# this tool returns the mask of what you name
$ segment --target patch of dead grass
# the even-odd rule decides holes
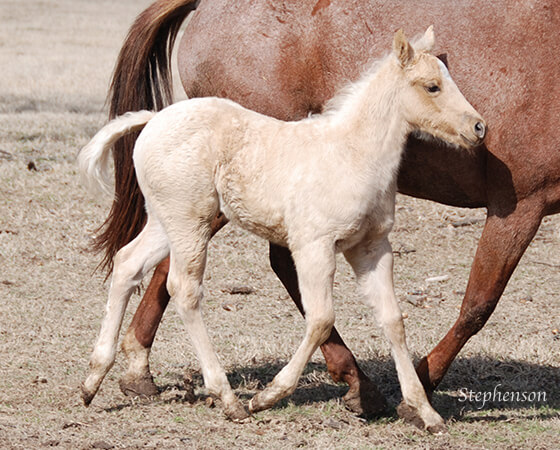
[[[487,326],[466,345],[433,401],[450,423],[449,435],[429,436],[392,417],[366,423],[345,410],[340,399],[346,388],[331,382],[320,354],[315,355],[293,396],[241,426],[225,420],[220,407],[208,408],[196,359],[173,307],[166,314],[153,348],[152,369],[163,392],[159,399],[144,400],[123,398],[116,383],[125,366],[121,354],[89,410],[81,405],[77,388],[83,377],[103,312],[107,289],[102,274],[93,272],[99,259],[87,251],[91,233],[104,219],[111,200],[91,197],[80,185],[74,160],[77,151],[105,120],[102,107],[111,70],[129,23],[150,1],[94,2],[63,0],[50,1],[3,1],[9,12],[0,30],[0,59],[3,69],[0,99],[0,295],[0,448],[37,448],[43,446],[90,449],[92,445],[121,448],[222,448],[233,447],[280,448],[543,448],[560,447],[559,342],[551,331],[560,327],[559,277],[560,218],[546,218]],[[238,394],[246,400],[271,379],[297,348],[305,326],[267,264],[268,244],[233,228],[226,228],[212,241],[206,278],[205,316],[216,348]],[[484,210],[461,210],[399,196],[395,231],[391,237],[396,254],[396,287],[406,319],[409,345],[418,358],[435,346],[457,317],[482,223],[455,228],[452,221],[484,218]],[[369,309],[360,303],[348,265],[339,257],[335,288],[337,326],[365,370],[376,380],[394,408],[400,396],[389,348]],[[547,404],[493,403],[479,411],[475,403],[459,402],[460,388],[488,391],[500,383],[504,389],[547,391]],[[185,370],[193,371],[198,402],[187,403],[182,381]],[[407,293],[423,291],[427,299],[419,308],[405,301]],[[233,296],[228,293],[232,285],[250,285],[250,295]],[[425,279],[448,274],[447,280],[430,284]],[[125,326],[140,299],[132,298]],[[37,169],[27,169],[31,160]]]

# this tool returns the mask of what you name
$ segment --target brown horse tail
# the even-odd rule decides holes
[[[120,52],[115,68],[108,98],[110,109],[110,118],[114,118],[128,111],[147,110],[159,110],[172,102],[171,62],[170,57],[180,26],[189,13],[195,9],[198,2],[194,0],[158,0],[140,14],[130,29]],[[138,186],[132,161],[133,146],[138,133],[134,133],[124,137],[116,142],[113,149],[115,180],[115,196],[109,215],[102,226],[97,230],[98,234],[94,241],[94,250],[105,252],[99,267],[112,271],[114,256],[119,249],[136,237],[145,224],[146,216],[143,197]]]

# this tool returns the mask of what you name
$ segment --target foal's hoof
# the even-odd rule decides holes
[[[250,417],[250,413],[248,411],[240,402],[237,402],[232,405],[228,406],[224,408],[224,412],[227,418],[235,422],[241,422]]]
[[[157,386],[154,382],[152,377],[149,373],[141,376],[124,375],[119,381],[120,390],[127,396],[138,396],[151,397],[159,394],[159,390]]]
[[[372,418],[380,416],[386,411],[387,403],[384,397],[380,392],[375,384],[370,379],[363,379],[360,382],[358,387],[351,387],[349,391],[344,395],[343,400],[346,407],[355,414],[368,418]]]
[[[80,384],[81,397],[83,402],[86,407],[88,407],[91,403],[95,395],[95,392],[92,393],[85,388],[84,384]]]
[[[264,394],[266,390],[258,393],[250,400],[249,405],[249,409],[250,413],[254,413],[268,409],[273,406],[275,402],[265,400],[266,393]]]
[[[442,418],[440,417],[434,419],[432,423],[427,423],[420,415],[417,408],[411,406],[402,401],[397,408],[397,413],[404,421],[412,424],[421,430],[425,430],[432,434],[442,434],[447,432],[447,428]]]

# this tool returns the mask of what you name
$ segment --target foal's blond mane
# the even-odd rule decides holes
[[[371,83],[372,79],[377,73],[379,69],[387,59],[392,57],[392,54],[388,54],[372,62],[367,70],[363,72],[358,80],[348,82],[340,88],[336,94],[331,99],[327,101],[321,114],[331,116],[339,112],[356,98],[361,96]]]
[[[388,59],[396,57],[393,52],[389,50],[385,55],[370,62],[368,69],[364,71],[356,81],[349,81],[338,89],[335,95],[329,100],[326,103],[321,114],[315,116],[330,116],[334,115],[342,110],[347,106],[352,103],[354,99],[361,97],[364,92],[369,86],[372,80],[377,74],[379,70]],[[427,40],[426,34],[422,33],[417,35],[411,40],[411,44],[416,52],[415,60],[421,57],[422,54],[431,51],[433,43]]]

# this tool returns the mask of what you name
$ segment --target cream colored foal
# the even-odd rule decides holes
[[[482,143],[485,132],[484,121],[457,89],[444,65],[429,52],[435,39],[431,27],[412,47],[401,30],[394,35],[392,54],[375,63],[362,79],[331,101],[324,114],[296,122],[284,122],[252,112],[228,100],[213,98],[191,99],[171,106],[156,114],[145,111],[125,114],[106,125],[79,154],[79,163],[83,173],[107,188],[107,159],[113,142],[127,133],[143,129],[135,144],[134,161],[138,182],[146,202],[148,221],[143,231],[116,255],[105,319],[91,358],[89,374],[82,387],[84,403],[89,404],[115,359],[119,330],[129,297],[149,270],[170,254],[168,289],[184,322],[201,365],[207,391],[221,399],[229,418],[242,419],[248,414],[234,394],[212,346],[201,315],[202,284],[212,220],[220,211],[232,222],[268,240],[290,248],[295,263],[306,321],[306,335],[292,358],[268,386],[248,403],[250,412],[266,409],[294,391],[303,369],[319,345],[327,338],[334,322],[332,291],[336,252],[343,252],[356,274],[358,285],[390,342],[405,405],[419,417],[426,428],[436,432],[443,427],[443,420],[431,407],[410,359],[400,310],[393,290],[393,260],[388,235],[393,225],[397,170],[407,136],[412,132],[426,133],[465,149]]]

